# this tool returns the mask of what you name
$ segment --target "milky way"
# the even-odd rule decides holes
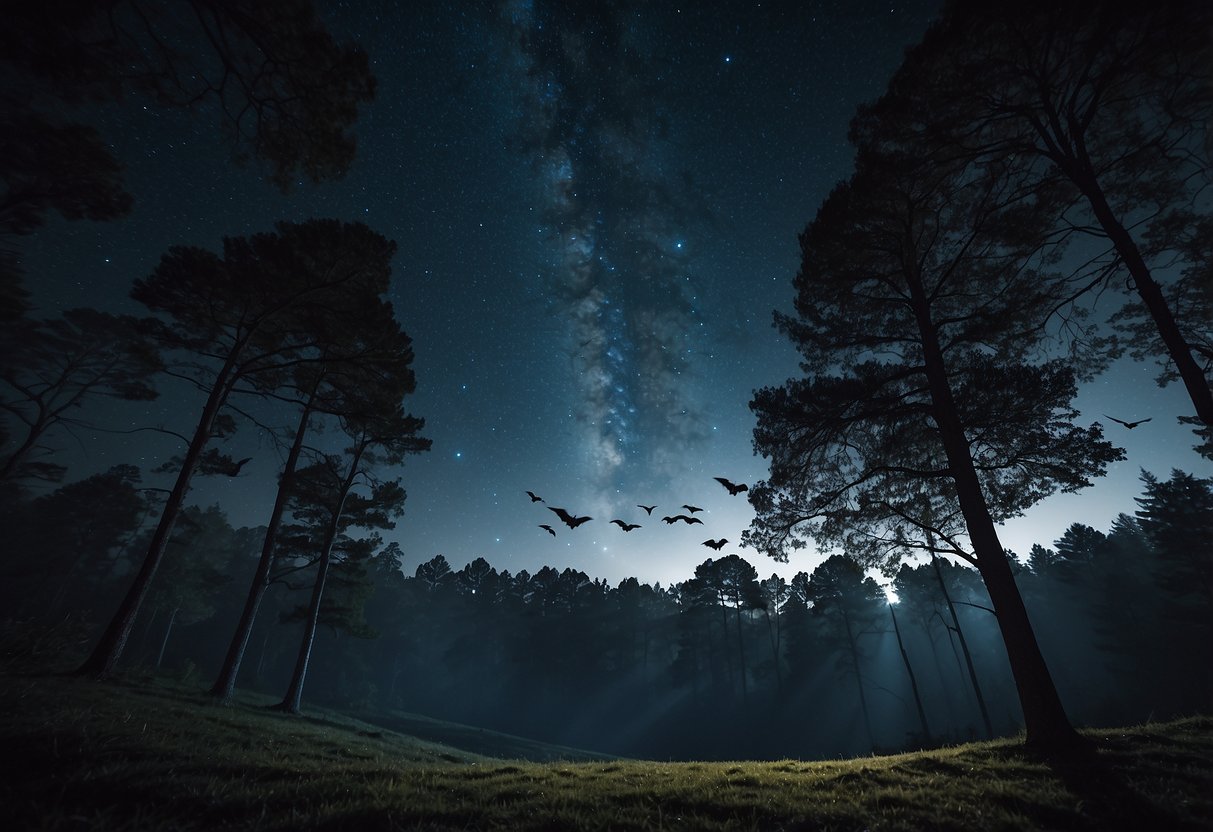
[[[696,213],[696,190],[668,163],[673,155],[663,108],[664,93],[660,65],[638,11],[621,8],[587,10],[556,4],[516,2],[503,6],[519,114],[519,146],[533,172],[549,254],[547,274],[553,313],[565,324],[571,374],[578,388],[576,414],[594,480],[599,487],[676,471],[676,455],[664,450],[676,444],[681,448],[699,432],[697,412],[684,383],[697,332],[692,269],[686,235]]]

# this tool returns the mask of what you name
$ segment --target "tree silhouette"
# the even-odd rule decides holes
[[[394,518],[402,514],[405,492],[397,481],[372,482],[369,497],[354,492],[355,486],[372,476],[377,467],[400,464],[407,454],[428,450],[430,441],[417,436],[424,422],[403,412],[400,401],[415,388],[411,373],[396,378],[396,383],[362,390],[347,403],[348,413],[341,421],[351,443],[344,455],[328,455],[313,467],[308,476],[299,480],[309,486],[294,493],[295,517],[308,519],[318,532],[316,539],[317,569],[297,660],[287,692],[278,707],[292,713],[298,713],[334,548],[346,528],[394,529]]]
[[[21,480],[59,481],[64,472],[63,466],[45,460],[55,450],[48,442],[55,432],[87,426],[79,412],[94,396],[142,402],[158,396],[149,379],[161,367],[158,353],[140,332],[139,321],[129,316],[115,316],[88,309],[72,309],[58,319],[17,321],[5,327],[0,338],[0,411],[3,415],[4,450],[0,456],[0,485],[9,490]]]
[[[885,595],[873,579],[864,576],[862,568],[853,559],[840,555],[832,555],[815,568],[808,580],[808,598],[813,616],[826,623],[826,631],[838,644],[846,658],[842,665],[855,678],[858,701],[869,746],[874,749],[876,745],[864,683],[863,663],[858,640],[864,629],[872,624],[879,614]]]
[[[348,407],[359,400],[357,394],[351,399],[349,392],[390,382],[411,390],[413,386],[411,341],[395,319],[390,305],[379,299],[383,284],[364,285],[362,297],[349,293],[342,308],[321,310],[311,307],[302,308],[298,325],[314,337],[306,362],[293,367],[291,386],[297,395],[298,417],[263,540],[260,558],[239,620],[221,668],[210,692],[221,701],[228,701],[234,693],[236,679],[261,600],[270,583],[276,539],[305,440],[316,416],[349,416]]]
[[[216,589],[226,584],[231,578],[222,570],[234,559],[248,554],[220,506],[214,505],[204,509],[192,506],[185,508],[171,540],[163,563],[149,591],[144,611],[151,619],[167,613],[154,666],[161,667],[175,625],[186,625],[209,619],[216,611],[214,595]]]
[[[1104,441],[1098,424],[1086,429],[1072,425],[1075,375],[1062,361],[1030,362],[1037,340],[1034,322],[1053,285],[1037,273],[1047,229],[1038,208],[1053,198],[1050,193],[1025,188],[1024,177],[996,164],[985,168],[903,156],[870,125],[853,178],[835,189],[801,237],[803,261],[796,278],[795,316],[776,314],[777,326],[797,345],[807,377],[759,391],[751,405],[758,416],[754,449],[771,458],[771,478],[749,491],[757,516],[744,541],[782,559],[807,536],[843,546],[866,563],[885,565],[920,547],[923,528],[952,542],[950,548],[977,567],[990,591],[1014,673],[1032,745],[1064,745],[1077,740],[1057,696],[994,525],[1056,490],[1077,491],[1121,454]],[[961,520],[968,544],[957,543],[951,529]]]
[[[922,733],[922,743],[929,744],[931,740],[931,734],[917,680],[908,654],[905,645],[892,600],[886,598],[886,604],[888,608],[900,654],[910,682]]]
[[[8,10],[0,50],[14,78],[68,104],[140,94],[159,106],[186,108],[208,103],[237,159],[250,157],[268,166],[270,177],[283,187],[302,174],[316,181],[343,175],[353,157],[356,143],[347,131],[357,116],[358,105],[372,98],[375,86],[366,54],[354,44],[337,42],[318,20],[311,0],[272,0],[268,2],[223,2],[212,0],[162,3],[158,9],[137,0],[127,0],[103,6],[62,2],[12,5]]]
[[[716,596],[723,613],[728,607],[733,609],[738,651],[738,673],[742,695],[743,706],[748,705],[747,667],[742,619],[743,610],[758,608],[761,602],[760,589],[755,568],[739,556],[732,554],[715,560],[708,559],[696,569],[696,575]],[[722,630],[722,634],[728,630],[726,625]]]
[[[173,247],[150,277],[135,282],[132,297],[163,317],[153,331],[160,346],[177,358],[167,372],[192,383],[206,398],[147,552],[126,595],[89,658],[78,671],[85,675],[103,676],[111,673],[123,651],[136,615],[160,561],[193,476],[203,460],[221,412],[238,384],[262,376],[278,378],[283,371],[306,361],[315,334],[299,327],[301,321],[316,320],[326,313],[337,315],[367,294],[386,291],[394,245],[362,224],[345,224],[328,220],[314,220],[299,224],[280,222],[275,232],[225,240],[223,256],[199,248]]]
[[[1213,13],[1206,3],[1184,2],[1114,6],[1092,0],[1064,4],[999,2],[951,5],[897,73],[884,100],[868,110],[868,116],[900,118],[913,127],[914,142],[945,154],[989,164],[1011,163],[1031,171],[1039,186],[1063,187],[1068,205],[1058,216],[1057,234],[1102,238],[1110,248],[1069,280],[1069,301],[1106,285],[1121,288],[1135,300],[1113,319],[1131,338],[1135,356],[1162,352],[1166,368],[1160,380],[1181,379],[1206,432],[1213,426],[1213,399],[1208,372],[1213,360],[1213,302],[1205,289],[1210,265],[1209,232],[1213,224],[1205,191],[1209,183],[1207,123],[1213,111],[1213,99],[1208,92],[1208,67],[1213,51],[1208,35]],[[1165,286],[1159,273],[1174,269],[1180,276]]]
[[[22,285],[24,275],[15,238],[30,234],[44,224],[51,210],[69,220],[111,221],[128,213],[134,201],[121,184],[121,167],[97,131],[85,125],[64,123],[30,110],[19,94],[0,89],[0,204],[0,313],[6,322],[15,320],[28,311],[28,293]],[[7,50],[0,50],[0,55],[8,56]]]
[[[1186,672],[1179,676],[1184,689],[1179,698],[1184,709],[1207,707],[1213,692],[1213,556],[1208,541],[1213,538],[1213,481],[1174,469],[1166,482],[1147,472],[1141,473],[1146,492],[1138,500],[1137,522],[1152,551],[1156,581],[1167,595],[1166,615],[1169,620],[1166,643]]]
[[[130,544],[149,510],[149,498],[139,489],[141,474],[135,466],[120,465],[69,484],[24,503],[6,502],[4,512],[7,557],[0,601],[13,617],[32,615],[48,619],[62,613],[65,607],[76,611],[91,608],[124,549]]]
[[[54,0],[46,3],[6,3],[5,24],[0,31],[0,301],[0,310],[11,319],[28,307],[15,240],[42,225],[51,210],[68,219],[113,220],[129,212],[133,200],[122,183],[122,167],[99,132],[84,122],[97,102],[119,101],[135,96],[154,107],[199,110],[213,114],[236,162],[252,159],[267,169],[268,178],[284,190],[302,176],[317,181],[342,177],[354,158],[356,143],[349,131],[362,103],[372,100],[376,84],[365,53],[353,43],[338,43],[317,18],[311,0],[175,0],[153,3],[137,0],[95,4]]]

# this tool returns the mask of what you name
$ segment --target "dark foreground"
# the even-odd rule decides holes
[[[86,829],[90,830],[501,829],[1005,830],[1020,829],[1132,830],[1213,829],[1213,717],[1086,733],[1094,743],[1091,752],[1063,760],[1043,759],[1011,741],[980,743],[927,752],[833,762],[677,763],[610,760],[445,724],[434,725],[451,745],[444,745],[330,712],[295,718],[267,710],[251,698],[225,708],[211,704],[204,693],[152,681],[97,683],[67,677],[0,677],[0,805],[12,829]],[[548,763],[499,759],[524,755]]]

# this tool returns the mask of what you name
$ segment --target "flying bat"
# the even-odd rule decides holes
[[[1151,421],[1152,417],[1147,417],[1147,418],[1135,421],[1126,421],[1105,415],[1105,417],[1124,426],[1130,430],[1143,423]]]
[[[706,546],[715,550],[719,551],[724,545],[728,543],[728,540],[723,538],[716,540],[710,539],[703,542],[702,545]]]
[[[619,519],[609,521],[613,524],[617,525],[625,532],[629,532],[634,529],[642,527],[638,524],[629,524]]]
[[[651,516],[652,512],[657,506],[655,505],[649,506],[639,504],[636,506],[645,510],[647,514]]]
[[[554,529],[549,525],[547,524],[539,524],[539,527],[545,530],[550,534],[555,537],[556,533]]]
[[[672,524],[677,521],[682,521],[688,524],[701,524],[704,522],[699,519],[680,514],[672,517],[663,517],[662,520],[667,523]]]
[[[686,509],[693,514],[697,512],[704,510],[699,507],[691,505],[683,504],[681,507]]]
[[[576,517],[572,515],[563,508],[555,507],[549,507],[549,510],[554,512],[569,528],[575,528],[581,524],[593,519],[588,516],[580,517]]]
[[[528,490],[524,492],[530,497],[532,502],[545,502],[542,498],[538,496],[531,491]]]
[[[740,493],[747,491],[749,487],[745,484],[736,484],[725,478],[721,477],[715,477],[713,478],[729,491],[730,495],[735,496]]]

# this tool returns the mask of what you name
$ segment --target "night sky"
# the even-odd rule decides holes
[[[572,567],[615,583],[628,575],[665,584],[687,578],[711,552],[699,541],[723,536],[764,575],[811,570],[819,558],[801,553],[785,566],[734,545],[752,516],[744,496],[730,497],[713,476],[753,484],[767,469],[751,452],[751,392],[796,374],[795,351],[770,327],[772,309],[790,308],[800,232],[853,161],[845,130],[857,105],[880,94],[907,46],[918,40],[939,4],[854,2],[789,4],[612,3],[593,14],[546,17],[529,1],[465,4],[320,4],[332,31],[365,47],[379,82],[377,99],[359,115],[359,157],[345,180],[279,192],[249,169],[234,167],[207,114],[159,110],[134,97],[89,115],[124,163],[137,208],[119,223],[54,222],[25,241],[35,317],[86,304],[110,311],[142,312],[127,296],[132,280],[148,275],[170,244],[219,247],[221,237],[269,230],[275,221],[327,217],[362,221],[398,243],[391,300],[415,344],[418,389],[409,410],[425,418],[434,448],[401,471],[409,495],[405,516],[388,538],[402,543],[406,571],[441,553],[457,568],[477,556],[510,571]],[[1075,520],[1106,530],[1117,512],[1133,512],[1142,467],[1165,477],[1173,466],[1208,477],[1211,467],[1192,452],[1193,435],[1174,420],[1191,409],[1181,387],[1156,388],[1153,366],[1123,362],[1080,393],[1082,420],[1154,417],[1131,433],[1105,420],[1109,435],[1129,451],[1104,480],[1080,495],[1052,498],[1006,528],[1003,544],[1024,555],[1033,542],[1050,544]],[[251,426],[223,449],[253,459],[241,477],[198,479],[190,500],[222,503],[236,525],[260,525],[268,513],[283,452]],[[72,478],[130,461],[150,470],[178,449],[160,436],[84,433],[72,448]],[[166,384],[160,401],[108,414],[115,429],[157,424],[189,432],[201,401]],[[523,493],[526,489],[593,521],[571,531]],[[703,507],[704,527],[666,526],[657,519],[687,502]],[[627,535],[607,522],[616,517],[644,525]],[[650,519],[635,504],[659,504]],[[557,526],[555,540],[538,523]]]

